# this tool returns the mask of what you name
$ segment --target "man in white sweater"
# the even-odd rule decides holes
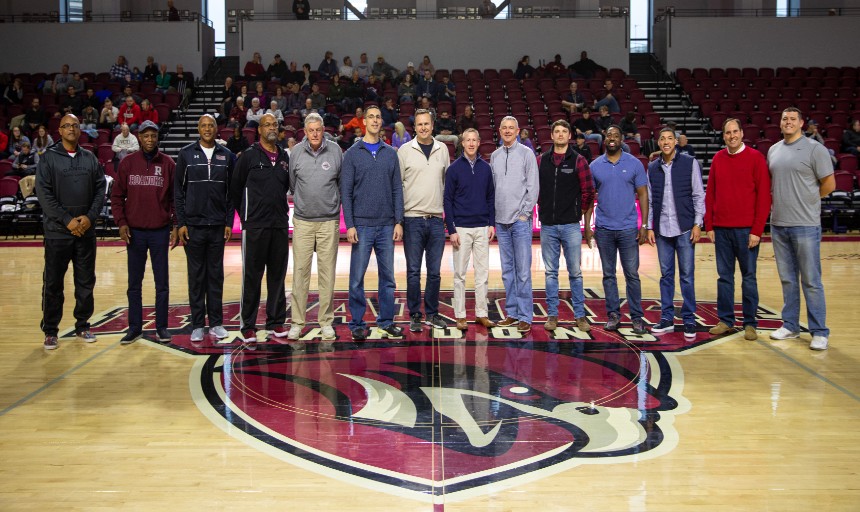
[[[121,126],[121,133],[113,140],[112,148],[115,154],[114,162],[116,164],[128,155],[139,150],[139,143],[137,137],[131,133],[128,124],[124,123]]]

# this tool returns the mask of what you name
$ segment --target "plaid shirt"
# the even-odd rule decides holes
[[[124,64],[123,65],[113,64],[110,69],[109,73],[111,77],[115,79],[124,80],[127,75],[130,75],[131,72],[128,66]]]

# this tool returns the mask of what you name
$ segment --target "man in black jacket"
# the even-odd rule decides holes
[[[284,326],[286,319],[285,277],[287,271],[289,251],[289,205],[287,199],[289,188],[289,157],[286,151],[277,145],[278,121],[272,114],[263,114],[258,129],[260,141],[243,152],[237,163],[231,186],[231,196],[234,206],[239,212],[243,229],[242,239],[243,277],[241,304],[241,323],[242,339],[248,343],[256,342],[256,320],[260,302],[261,283],[264,271],[267,276],[266,330],[277,337],[285,337],[288,333]]]
[[[558,325],[559,283],[558,277],[559,257],[563,248],[570,281],[571,299],[577,328],[585,333],[591,330],[585,315],[583,281],[580,267],[582,236],[580,221],[584,215],[587,241],[591,238],[591,218],[595,196],[590,168],[587,161],[569,145],[571,133],[569,122],[559,119],[552,124],[553,149],[541,155],[539,166],[539,217],[541,222],[540,241],[546,273],[546,291],[548,319],[544,326],[546,330],[553,331]]]
[[[235,159],[233,154],[215,141],[217,126],[213,116],[205,114],[199,118],[198,125],[199,140],[184,147],[178,155],[174,176],[175,205],[179,240],[184,245],[186,254],[192,330],[191,341],[199,343],[203,341],[207,313],[211,333],[219,340],[229,335],[223,326],[222,296],[224,279],[223,260],[225,243],[231,239],[234,214],[234,209],[229,196],[229,187]]]
[[[92,152],[82,149],[78,144],[81,131],[78,118],[73,115],[66,115],[61,119],[59,130],[61,141],[49,147],[40,160],[36,177],[38,198],[43,211],[45,262],[42,304],[43,314],[41,327],[45,335],[44,348],[49,351],[58,348],[58,326],[62,317],[64,297],[64,279],[69,263],[73,263],[76,306],[74,310],[76,336],[87,343],[95,342],[96,338],[90,331],[89,319],[94,311],[93,293],[95,282],[96,236],[93,227],[104,203],[106,182],[103,171]]]

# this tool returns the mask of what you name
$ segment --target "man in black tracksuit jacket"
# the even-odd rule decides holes
[[[50,350],[58,348],[58,326],[62,317],[64,298],[64,279],[69,263],[73,263],[75,306],[74,311],[76,336],[86,342],[93,342],[97,339],[89,331],[89,320],[94,310],[93,292],[95,284],[96,236],[93,227],[100,213],[105,199],[106,181],[103,170],[93,153],[82,148],[77,144],[81,133],[79,120],[73,115],[66,115],[61,120],[59,128],[61,140],[48,148],[41,158],[36,171],[36,190],[43,213],[45,262],[42,304],[43,315],[41,327],[45,335],[44,348]]]
[[[214,117],[205,113],[198,121],[199,140],[182,148],[177,158],[174,177],[175,205],[179,238],[185,248],[186,254],[192,330],[191,342],[202,342],[207,313],[211,334],[220,339],[229,336],[223,326],[222,300],[224,276],[223,264],[225,243],[230,240],[235,210],[229,196],[229,186],[236,158],[230,151],[215,142],[217,126]]]
[[[258,131],[261,141],[244,151],[237,162],[231,186],[231,198],[239,214],[243,228],[242,248],[243,260],[243,279],[241,303],[241,327],[243,341],[256,342],[256,319],[259,306],[262,276],[265,270],[267,275],[266,330],[278,337],[288,335],[284,325],[286,316],[285,278],[288,264],[289,248],[289,206],[287,197],[289,189],[289,157],[285,150],[277,145],[278,122],[272,114],[265,114],[260,120]]]

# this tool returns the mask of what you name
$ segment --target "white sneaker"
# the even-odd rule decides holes
[[[294,324],[290,328],[287,337],[291,340],[297,340],[300,338],[303,327],[302,325]]]
[[[219,325],[214,327],[210,328],[210,333],[214,335],[216,338],[221,339],[227,338],[229,334],[224,327]]]
[[[828,349],[828,338],[823,336],[813,336],[809,347],[813,350],[818,350],[820,351]]]
[[[775,340],[781,340],[799,338],[799,332],[794,332],[790,331],[784,327],[780,327],[780,328],[770,333],[770,339]]]
[[[331,326],[327,325],[322,327],[321,331],[322,339],[327,340],[336,340],[336,335],[335,330]]]
[[[204,329],[202,328],[195,328],[192,332],[190,339],[190,341],[195,342],[202,342],[204,338]]]

